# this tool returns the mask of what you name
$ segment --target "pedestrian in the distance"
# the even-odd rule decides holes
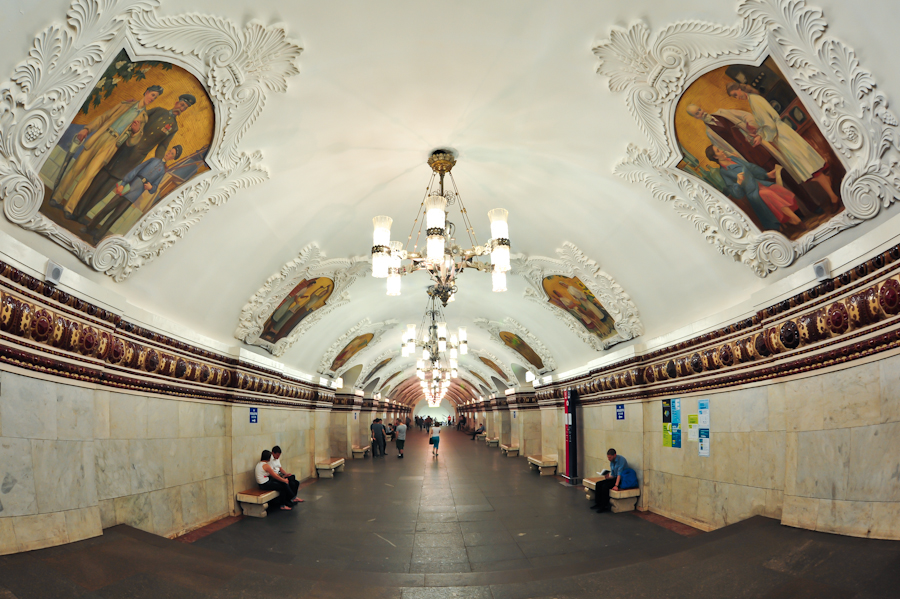
[[[398,451],[398,458],[402,458],[405,456],[403,454],[407,429],[407,425],[403,423],[398,420],[395,427],[396,435],[396,447]]]
[[[433,456],[437,456],[439,447],[440,437],[440,424],[435,421],[429,430],[429,435],[433,449]]]

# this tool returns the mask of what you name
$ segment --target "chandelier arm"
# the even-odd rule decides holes
[[[422,200],[415,220],[409,234],[406,246],[407,252],[409,251],[408,243],[412,240],[412,235],[415,230],[420,217],[423,213],[425,200],[426,200],[433,185],[435,174],[433,171],[431,177],[428,186],[427,184],[425,195]],[[421,236],[422,225],[420,225],[413,250],[416,250],[418,246],[418,242]],[[424,225],[424,218],[422,223]]]
[[[474,229],[468,215],[468,214],[458,190],[453,176],[451,171],[450,178],[454,193],[459,203],[459,207],[463,218],[464,224],[467,228],[467,233],[473,246],[478,246],[477,239],[475,236]]]

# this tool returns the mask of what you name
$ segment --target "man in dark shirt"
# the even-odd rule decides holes
[[[610,490],[618,491],[620,488],[622,474],[627,467],[627,462],[624,457],[618,456],[615,449],[610,448],[607,453],[607,458],[610,463],[610,472],[604,475],[605,479],[597,482],[595,494],[596,500],[596,509],[601,512],[606,511],[610,509],[610,501],[609,494]]]
[[[136,167],[143,162],[155,146],[155,158],[163,159],[170,143],[178,130],[177,118],[197,102],[192,94],[182,94],[171,109],[158,107],[147,111],[147,119],[140,142],[133,146],[123,144],[104,167],[97,174],[74,210],[74,218],[83,224],[88,224],[87,215],[93,207],[105,198],[114,188],[117,182],[121,180]]]
[[[386,445],[386,431],[381,419],[377,418],[371,427],[373,439],[373,457],[385,457]]]

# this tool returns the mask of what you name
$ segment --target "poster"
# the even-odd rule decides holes
[[[676,448],[681,448],[681,404],[680,399],[673,399],[670,406],[671,412],[672,427],[671,434],[671,447]]]
[[[662,400],[662,414],[663,446],[666,447],[672,447],[672,435],[671,404],[671,400]]]
[[[710,428],[710,419],[709,400],[702,400],[702,399],[698,401],[699,420],[698,423],[702,428]]]
[[[687,427],[688,431],[688,441],[699,441],[699,419],[698,415],[694,414],[690,414],[687,418],[688,423]]]
[[[700,428],[699,431],[699,444],[698,446],[699,456],[704,457],[709,457],[710,453],[710,437],[708,428]]]

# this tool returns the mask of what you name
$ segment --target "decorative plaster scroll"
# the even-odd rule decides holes
[[[525,292],[525,298],[540,304],[550,311],[584,342],[596,350],[604,350],[615,344],[638,336],[643,333],[643,325],[639,318],[637,307],[621,286],[609,275],[600,269],[599,264],[585,256],[573,243],[567,242],[557,250],[558,259],[542,257],[531,257],[515,256],[511,262],[513,273],[523,276],[529,284]],[[576,276],[596,298],[613,319],[615,323],[616,334],[603,340],[586,330],[578,320],[567,312],[551,303],[543,287],[543,278],[554,275]]]
[[[557,366],[548,348],[525,327],[512,318],[508,317],[502,322],[489,321],[483,318],[475,318],[475,324],[481,328],[491,333],[493,341],[515,354],[516,358],[522,360],[527,369],[532,370],[539,374],[546,374],[555,370]],[[500,337],[500,333],[505,331],[514,333],[523,339],[536,353],[545,366],[540,370],[523,356],[505,344]]]
[[[383,352],[377,357],[365,364],[357,379],[360,384],[368,382],[367,380],[374,368],[384,360],[388,359],[392,359],[401,353],[397,350],[390,349]]]
[[[269,277],[264,284],[250,299],[242,309],[234,336],[248,344],[263,347],[275,356],[280,356],[304,334],[330,312],[350,301],[349,288],[357,278],[365,276],[368,266],[368,259],[364,257],[325,259],[325,254],[314,242],[301,249],[297,257],[285,263],[278,272]],[[324,306],[305,317],[288,336],[273,344],[260,338],[266,322],[285,297],[303,280],[325,276],[334,282],[334,290]]]
[[[609,38],[593,49],[600,62],[598,72],[609,77],[610,91],[626,93],[625,103],[650,141],[651,148],[629,147],[625,158],[614,169],[624,179],[647,184],[655,198],[671,203],[676,212],[688,220],[723,254],[748,265],[759,277],[789,265],[821,242],[850,227],[874,217],[900,197],[900,173],[897,148],[897,120],[869,72],[861,68],[853,50],[825,34],[827,25],[820,10],[807,7],[805,0],[744,0],[737,9],[742,19],[734,28],[697,21],[677,22],[652,35],[646,23],[637,22],[628,29],[613,27]],[[674,134],[674,109],[680,95],[693,80],[712,69],[731,63],[757,64],[768,53],[775,59],[848,169],[840,190],[845,210],[814,230],[792,242],[778,232],[760,232],[729,200],[704,182],[676,168],[681,156]]]
[[[414,364],[407,363],[402,365],[395,366],[385,372],[386,373],[382,376],[378,386],[377,391],[383,390],[385,387],[385,382],[389,380],[394,374],[402,373],[412,367],[414,368]],[[402,377],[397,381],[402,381],[404,377]],[[378,364],[377,360],[375,363]]]
[[[465,370],[469,371],[471,374],[480,376],[483,380],[487,382],[487,386],[480,383],[476,385],[479,389],[486,386],[489,392],[499,393],[500,391],[491,379],[491,376],[495,375],[494,371],[489,369],[479,360],[477,362],[478,366],[476,367],[468,363],[464,365],[460,363],[460,371]]]
[[[519,386],[520,383],[512,370],[507,363],[486,350],[475,349],[470,352],[471,353],[478,358],[483,358],[488,359],[495,363],[503,372],[507,379],[507,380],[503,382],[510,386]],[[485,364],[484,365],[486,369],[485,371],[491,373],[490,376],[497,376],[496,372]],[[490,378],[486,378],[486,380],[490,380]]]
[[[335,378],[340,376],[351,367],[352,361],[348,360],[347,364],[335,371],[330,370],[331,365],[338,354],[352,339],[360,335],[373,334],[373,338],[360,352],[364,352],[377,344],[381,336],[390,328],[396,325],[400,322],[393,319],[372,324],[368,316],[349,329],[334,342],[324,354],[318,370],[322,374]]]
[[[270,92],[285,92],[288,78],[299,72],[295,63],[302,49],[287,38],[283,28],[251,22],[242,29],[224,18],[191,14],[158,18],[150,12],[159,6],[159,0],[123,0],[115,1],[73,0],[67,15],[67,23],[52,25],[37,36],[28,57],[17,66],[10,81],[0,84],[0,192],[5,216],[12,222],[53,239],[91,267],[121,282],[183,237],[212,207],[222,205],[238,190],[261,182],[269,177],[258,152],[246,153],[238,147],[242,136],[259,115]],[[188,182],[145,215],[126,236],[108,236],[95,249],[40,213],[45,188],[38,174],[39,168],[81,105],[89,88],[109,61],[124,45],[135,60],[144,58],[172,62],[199,75],[216,109],[214,142],[205,159],[212,170]]]

